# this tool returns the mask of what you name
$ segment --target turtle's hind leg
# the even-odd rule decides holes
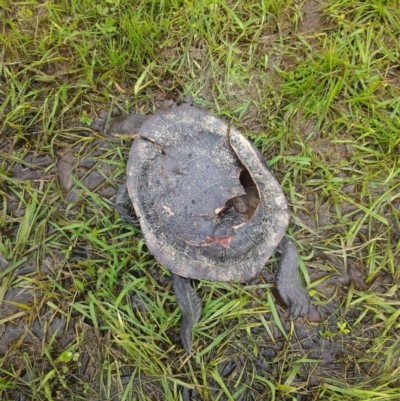
[[[192,328],[198,323],[201,313],[202,308],[200,299],[193,288],[191,287],[189,278],[185,278],[174,274],[172,274],[172,282],[177,301],[183,315],[180,333],[183,345],[188,354],[192,354],[191,350]]]
[[[295,318],[301,316],[307,315],[310,308],[310,298],[308,292],[303,286],[300,279],[298,258],[299,259],[296,247],[289,237],[285,236],[281,241],[277,249],[281,254],[279,268],[279,270],[276,275],[276,282],[278,291],[282,298],[289,308],[290,315]]]

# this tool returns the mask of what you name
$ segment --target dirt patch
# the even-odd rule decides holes
[[[311,32],[315,34],[321,26],[320,14],[319,10],[320,6],[318,2],[314,0],[308,0],[303,3],[301,10],[303,14],[303,18],[301,23],[300,32],[303,34]]]

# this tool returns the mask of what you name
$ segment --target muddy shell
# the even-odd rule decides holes
[[[260,153],[237,129],[209,113],[194,107],[181,106],[159,112],[146,120],[141,127],[130,151],[127,170],[127,188],[149,250],[162,265],[177,275],[189,278],[217,281],[247,281],[259,273],[284,236],[288,223],[289,215],[286,200],[279,184],[267,167]]]

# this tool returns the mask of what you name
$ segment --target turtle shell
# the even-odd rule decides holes
[[[150,117],[141,127],[130,151],[127,169],[127,187],[148,248],[160,264],[176,274],[184,277],[217,281],[247,281],[259,273],[285,234],[289,217],[286,200],[279,184],[267,167],[260,153],[239,131],[222,120],[203,110],[188,106],[181,106],[162,111]]]

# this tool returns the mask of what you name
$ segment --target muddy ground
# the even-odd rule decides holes
[[[108,322],[102,311],[99,293],[106,287],[101,282],[107,272],[106,244],[119,245],[112,235],[128,235],[135,250],[142,240],[139,228],[124,227],[113,206],[116,191],[124,179],[124,165],[129,149],[129,141],[113,140],[104,135],[100,126],[84,124],[74,117],[50,134],[41,125],[30,124],[29,111],[21,124],[30,126],[24,133],[10,123],[0,135],[0,193],[2,197],[0,225],[0,351],[3,361],[0,381],[8,400],[42,400],[41,388],[53,400],[74,400],[173,399],[178,396],[183,400],[230,399],[221,388],[221,379],[232,395],[241,383],[250,384],[235,400],[272,400],[271,387],[280,389],[275,400],[324,400],[324,391],[335,386],[353,388],[362,383],[364,390],[375,389],[387,372],[393,372],[391,388],[400,387],[398,325],[392,324],[398,317],[400,296],[398,278],[400,229],[399,224],[400,200],[398,187],[392,192],[389,184],[383,181],[353,182],[348,169],[341,168],[352,163],[358,144],[356,138],[346,131],[338,141],[332,141],[322,132],[315,133],[316,119],[299,117],[295,122],[300,137],[310,148],[310,152],[332,168],[348,201],[336,202],[325,188],[326,175],[309,172],[314,187],[295,180],[293,186],[297,201],[292,206],[291,232],[295,235],[308,277],[313,306],[306,319],[290,321],[284,304],[272,285],[277,261],[274,257],[260,275],[250,282],[215,289],[208,284],[194,283],[207,305],[220,299],[227,303],[238,299],[256,313],[246,316],[246,329],[236,330],[241,318],[226,320],[221,316],[200,333],[212,333],[207,337],[196,333],[196,348],[203,352],[219,334],[229,333],[229,341],[190,362],[182,351],[179,335],[179,318],[171,291],[169,276],[140,245],[145,255],[129,260],[124,252],[116,253],[123,266],[114,281],[110,279],[110,293],[118,296],[127,284],[128,272],[136,280],[147,279],[148,289],[127,292],[128,302],[133,314],[151,322],[155,312],[148,300],[155,295],[166,313],[177,319],[157,339],[159,366],[155,371],[141,369]],[[136,110],[145,113],[188,101],[183,87],[175,81],[167,78],[146,88],[146,99],[136,103]],[[252,103],[242,117],[240,129],[255,133],[267,131],[270,125]],[[309,0],[303,4],[304,17],[301,21],[299,35],[322,29],[317,3]],[[87,116],[94,121],[103,113],[121,112],[129,95],[116,88],[114,109],[101,98]],[[361,207],[375,201],[362,198],[366,186],[376,200],[391,197],[378,211],[379,217],[372,224]],[[281,80],[274,68],[289,68],[292,62],[271,51],[269,68],[278,90]],[[376,242],[385,262],[371,272],[366,265],[371,242]],[[358,228],[351,244],[337,242],[352,221]],[[275,302],[277,314],[288,339],[274,322],[273,311],[259,304],[268,305],[269,289]],[[46,74],[62,76],[68,66],[56,63],[47,66]],[[87,305],[93,301],[96,319],[74,308],[72,304]],[[213,96],[206,88],[192,102],[212,104]],[[279,156],[279,145],[263,148],[266,161]],[[298,139],[287,146],[288,156],[294,156],[302,150]],[[113,226],[106,242],[96,246],[100,231]],[[278,162],[272,169],[281,182],[286,175]],[[193,49],[193,57],[204,58],[202,44]],[[271,50],[269,42],[277,32],[266,36],[265,48]],[[398,84],[398,70],[393,70],[393,86]],[[167,57],[174,51],[166,48],[159,51]],[[375,349],[377,338],[382,338],[383,347]],[[216,374],[205,376],[204,365]],[[161,331],[158,325],[148,325],[154,332]],[[387,318],[391,323],[389,332],[384,331]],[[389,360],[382,354],[383,350],[394,356]],[[380,316],[375,305],[384,305]],[[290,204],[294,198],[288,193]]]

